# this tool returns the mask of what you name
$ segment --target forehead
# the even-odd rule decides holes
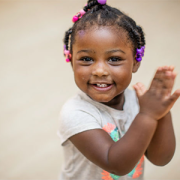
[[[78,46],[84,48],[90,46],[97,47],[101,49],[106,48],[111,48],[119,46],[126,48],[131,48],[131,46],[127,38],[127,34],[124,30],[119,28],[117,29],[109,27],[91,27],[91,28],[84,30],[82,30],[78,31],[75,37],[75,42],[73,48],[73,49]]]

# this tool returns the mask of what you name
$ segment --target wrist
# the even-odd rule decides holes
[[[152,116],[151,114],[140,110],[139,113],[141,115],[145,117],[146,118],[150,119],[152,121],[156,121],[157,123],[158,119]]]
[[[157,119],[159,120],[168,119],[166,118],[171,118],[171,112],[169,110],[169,112],[162,117],[163,118]]]
[[[171,111],[170,111],[163,117],[171,115]]]

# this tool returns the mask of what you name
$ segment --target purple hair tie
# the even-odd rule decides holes
[[[136,59],[138,62],[142,61],[142,58],[144,55],[145,46],[140,47],[142,48],[136,50]]]
[[[98,3],[102,5],[106,4],[107,0],[97,0]]]

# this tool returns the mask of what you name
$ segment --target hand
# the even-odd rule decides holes
[[[174,81],[176,77],[176,73],[174,72],[174,68],[173,66],[167,67],[169,66],[158,67],[149,89],[147,91],[145,87],[142,83],[137,83],[137,84],[133,86],[136,92],[140,105],[140,113],[143,113],[157,120],[160,119],[166,115],[170,110],[180,95],[180,89],[176,90],[171,96],[173,85],[174,85]]]

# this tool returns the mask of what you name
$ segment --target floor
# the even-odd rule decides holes
[[[70,64],[65,63],[62,51],[63,45],[62,40],[65,32],[72,24],[71,19],[82,7],[87,2],[84,0],[68,0],[64,1],[60,0],[0,0],[0,100],[0,180],[57,180],[63,161],[63,156],[60,141],[56,134],[58,127],[58,114],[64,102],[78,90],[73,79],[73,73]],[[131,85],[138,81],[143,82],[147,87],[157,67],[163,65],[174,65],[176,68],[176,72],[180,72],[180,63],[179,59],[180,45],[180,26],[179,22],[180,12],[180,1],[176,0],[108,0],[109,4],[121,9],[135,19],[137,23],[142,25],[146,33],[147,42],[146,53],[138,73],[134,74]],[[180,163],[180,124],[179,117],[180,101],[179,99],[172,109],[173,119],[177,143],[176,152],[172,161],[166,167],[157,167],[146,161],[145,180],[175,180],[180,179],[180,173],[179,169]],[[180,78],[178,75],[174,89],[180,88]]]

